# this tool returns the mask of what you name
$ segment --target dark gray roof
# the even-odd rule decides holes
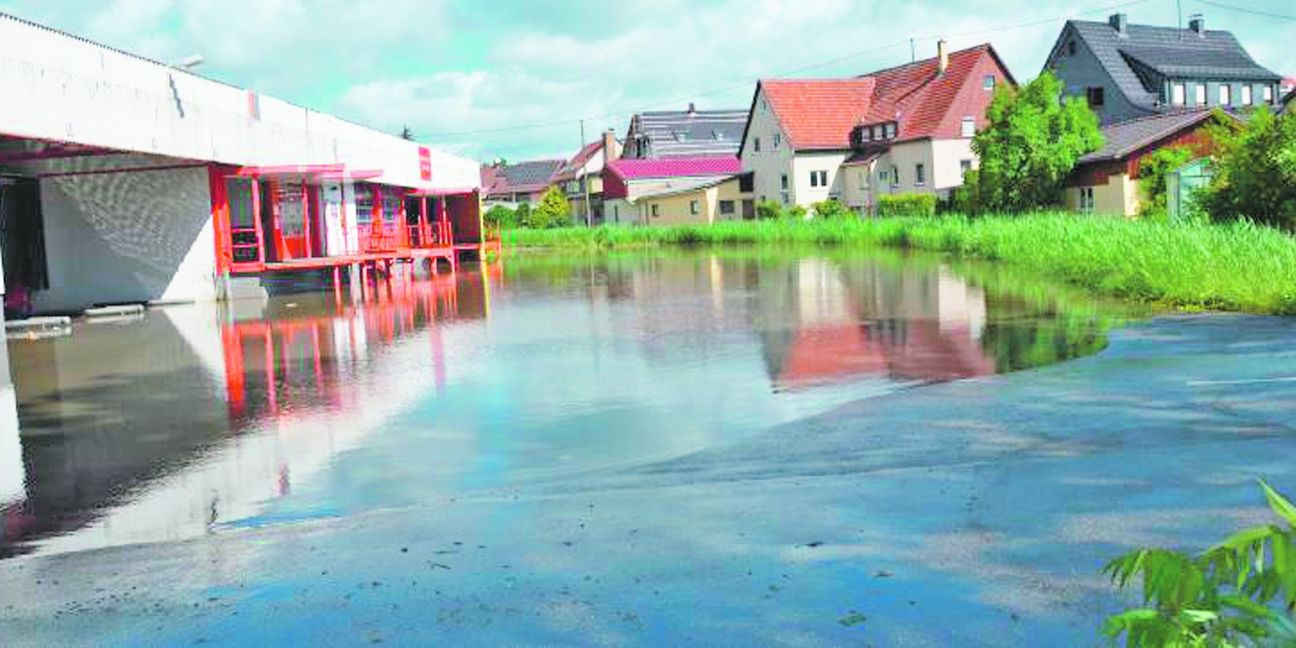
[[[1105,144],[1098,150],[1078,158],[1077,164],[1120,159],[1132,154],[1144,147],[1193,127],[1210,118],[1213,113],[1209,110],[1195,110],[1153,115],[1106,126],[1101,129]]]
[[[1095,55],[1128,99],[1136,105],[1149,109],[1154,108],[1159,96],[1155,89],[1146,87],[1135,69],[1139,66],[1168,77],[1193,77],[1205,80],[1249,80],[1257,82],[1276,82],[1282,78],[1254,61],[1234,36],[1229,31],[1207,30],[1200,34],[1189,29],[1128,24],[1126,36],[1122,36],[1107,22],[1069,21],[1068,25]]]
[[[747,110],[732,110],[657,111],[638,114],[632,120],[627,139],[628,146],[631,138],[639,137],[647,140],[647,152],[639,151],[641,157],[661,158],[736,155],[740,146],[747,117]]]
[[[493,186],[488,188],[488,193],[501,193],[534,191],[546,188],[557,171],[565,164],[565,160],[537,160],[505,165],[496,169]]]

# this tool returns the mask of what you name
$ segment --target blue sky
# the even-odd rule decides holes
[[[747,107],[756,78],[774,76],[846,76],[909,61],[911,37],[919,57],[933,55],[937,38],[946,37],[955,48],[991,41],[1020,81],[1036,75],[1066,16],[1103,20],[1117,4],[1136,23],[1175,25],[1177,0],[1054,2],[1039,0],[933,0],[910,2],[831,0],[362,0],[0,0],[0,10],[167,62],[197,53],[207,58],[199,72],[397,133],[406,123],[420,140],[481,160],[569,156],[580,144],[578,120],[586,116],[587,140],[606,127],[623,134],[632,111],[685,107],[691,99],[701,107]],[[1296,75],[1296,20],[1268,17],[1246,11],[1296,16],[1289,0],[1181,0],[1184,16],[1203,12],[1209,28],[1233,30],[1259,62],[1282,74]]]

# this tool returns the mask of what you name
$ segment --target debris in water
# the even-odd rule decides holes
[[[839,619],[838,623],[845,627],[850,627],[864,623],[868,618],[863,614],[852,610],[849,614]]]

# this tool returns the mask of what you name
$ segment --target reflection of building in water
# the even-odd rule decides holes
[[[840,265],[821,259],[803,259],[789,269],[761,269],[761,273],[786,272],[784,280],[761,276],[758,323],[764,339],[766,360],[774,380],[780,387],[793,388],[866,375],[884,376],[904,380],[946,380],[994,373],[994,361],[982,351],[980,340],[986,317],[985,294],[979,289],[962,282],[942,268],[888,267],[875,261]]]
[[[16,533],[22,521],[22,503],[26,500],[25,479],[25,468],[23,459],[15,391],[10,379],[8,356],[4,346],[0,346],[0,543],[12,532]]]
[[[379,289],[370,303],[337,307],[330,295],[301,295],[268,303],[261,312],[218,318],[204,307],[151,310],[143,320],[123,325],[80,323],[72,336],[55,340],[14,342],[13,352],[24,431],[21,453],[28,470],[27,500],[15,509],[22,524],[0,537],[0,556],[19,551],[55,552],[191,536],[207,532],[213,524],[257,515],[266,500],[280,496],[328,463],[330,457],[352,447],[390,413],[446,380],[441,323],[485,316],[488,284],[480,275],[460,273],[460,281],[393,283],[391,290]]]

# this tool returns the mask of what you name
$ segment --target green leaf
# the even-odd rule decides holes
[[[1296,507],[1287,499],[1270,486],[1267,482],[1262,479],[1260,483],[1265,492],[1268,501],[1271,508],[1276,514],[1284,519],[1292,528],[1296,529]]]

